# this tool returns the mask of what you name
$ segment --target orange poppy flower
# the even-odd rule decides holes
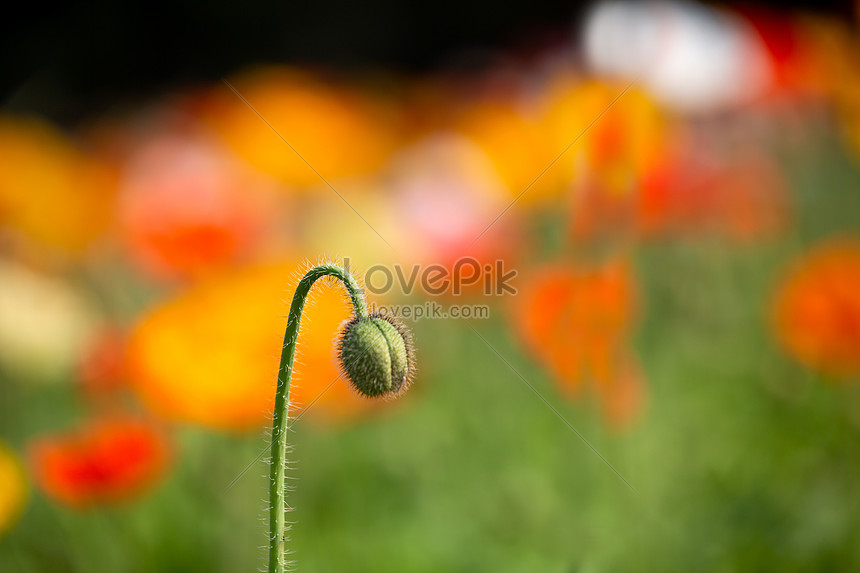
[[[27,497],[27,489],[22,468],[19,462],[12,452],[0,444],[0,534],[5,533],[17,519],[21,512]]]
[[[787,351],[803,364],[833,375],[845,377],[860,374],[860,243],[855,239],[842,239],[825,243],[800,258],[778,287],[773,304],[773,322],[778,339]]]
[[[112,169],[98,159],[83,152],[63,135],[47,123],[37,120],[0,117],[0,225],[8,226],[34,242],[73,255],[81,255],[108,227],[112,213],[115,191],[115,177]]]
[[[234,80],[235,87],[242,95],[301,155],[312,166],[329,181],[373,173],[383,165],[396,143],[397,120],[390,111],[367,97],[344,86],[330,85],[309,74],[286,68],[267,68],[244,74]],[[321,185],[319,176],[299,157],[232,91],[224,87],[214,95],[206,113],[206,119],[233,149],[240,156],[262,172],[272,175],[291,186],[303,188]]]
[[[142,318],[132,333],[128,351],[128,373],[132,387],[154,411],[173,418],[225,429],[256,429],[271,417],[278,365],[292,292],[302,265],[288,263],[256,266],[205,282],[154,309]],[[350,316],[341,285],[327,286],[321,283],[314,287],[302,321],[291,401],[297,409],[319,398],[313,410],[334,415],[348,414],[367,407],[368,402],[356,398],[342,380],[335,382],[338,374],[332,355],[332,341],[340,323]]]
[[[92,421],[72,433],[44,437],[36,440],[31,446],[30,457],[36,480],[47,495],[63,503],[78,507],[121,501],[132,498],[146,490],[163,474],[167,464],[169,448],[162,433],[144,420],[127,417],[111,417]]]
[[[628,267],[623,261],[613,261],[597,268],[580,268],[565,266],[546,268],[537,272],[531,282],[520,292],[519,329],[528,347],[555,375],[561,388],[570,395],[578,394],[586,380],[591,381],[602,402],[609,421],[615,427],[621,427],[629,422],[641,407],[643,390],[641,377],[633,361],[627,342],[635,310],[634,288]]]

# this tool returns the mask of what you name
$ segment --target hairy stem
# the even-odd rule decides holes
[[[285,469],[287,442],[287,430],[289,414],[289,394],[298,333],[304,305],[310,290],[315,281],[326,276],[333,276],[343,282],[349,294],[356,316],[367,317],[368,311],[361,289],[352,275],[345,269],[335,265],[321,265],[312,269],[302,278],[297,287],[291,303],[280,362],[274,410],[274,416],[271,447],[270,508],[269,573],[284,573],[286,560],[284,543],[286,519],[285,480]]]

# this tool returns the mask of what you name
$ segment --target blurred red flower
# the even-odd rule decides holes
[[[95,420],[72,432],[40,438],[31,445],[30,454],[31,464],[38,484],[48,496],[68,505],[80,507],[129,499],[144,492],[164,473],[169,457],[169,449],[164,435],[151,424],[135,418],[114,416]]]
[[[668,237],[710,235],[742,242],[751,242],[776,236],[785,229],[789,220],[790,206],[786,184],[773,159],[759,150],[750,149],[745,152],[722,153],[715,143],[688,141],[680,138],[640,176],[634,193],[620,195],[596,183],[586,186],[576,197],[570,225],[573,238],[580,241],[602,236],[617,238],[636,237],[650,239]]]
[[[519,328],[529,348],[555,375],[562,390],[573,396],[578,394],[586,380],[592,381],[602,403],[607,419],[613,427],[620,428],[628,424],[641,407],[644,396],[643,379],[636,365],[627,341],[635,313],[635,297],[633,281],[627,264],[622,261],[612,261],[597,267],[555,266],[536,271],[532,280],[520,293]]]
[[[842,239],[825,243],[799,259],[778,287],[773,304],[773,320],[777,337],[784,347],[798,360],[806,365],[836,376],[850,376],[860,373],[860,243],[855,239]]]
[[[641,233],[647,236],[682,233],[689,234],[711,233],[735,239],[748,241],[774,236],[784,229],[789,213],[787,189],[778,169],[770,157],[751,149],[750,153],[721,159],[717,153],[709,157],[701,153],[677,152],[667,155],[666,159],[643,179],[639,205],[638,224]]]
[[[260,243],[270,217],[271,206],[260,180],[242,168],[231,155],[203,137],[165,134],[147,141],[129,157],[122,179],[119,218],[126,245],[132,256],[144,269],[157,276],[169,278],[195,276],[246,259]]]

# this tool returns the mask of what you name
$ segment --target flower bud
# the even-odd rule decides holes
[[[343,372],[348,378],[354,389],[361,394],[368,397],[379,397],[392,396],[406,390],[411,380],[414,369],[414,358],[411,337],[407,330],[388,316],[378,313],[363,317],[356,317],[346,323],[341,330],[338,347],[339,362]]]

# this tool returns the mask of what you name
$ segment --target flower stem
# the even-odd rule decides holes
[[[361,289],[352,275],[345,269],[335,265],[327,264],[318,266],[308,271],[298,284],[291,304],[280,363],[275,401],[271,448],[270,505],[269,573],[284,573],[286,565],[284,541],[286,520],[285,477],[285,468],[287,444],[287,430],[289,414],[289,395],[298,334],[303,309],[310,290],[315,281],[326,276],[332,276],[343,282],[348,292],[356,315],[361,318],[369,314]]]

